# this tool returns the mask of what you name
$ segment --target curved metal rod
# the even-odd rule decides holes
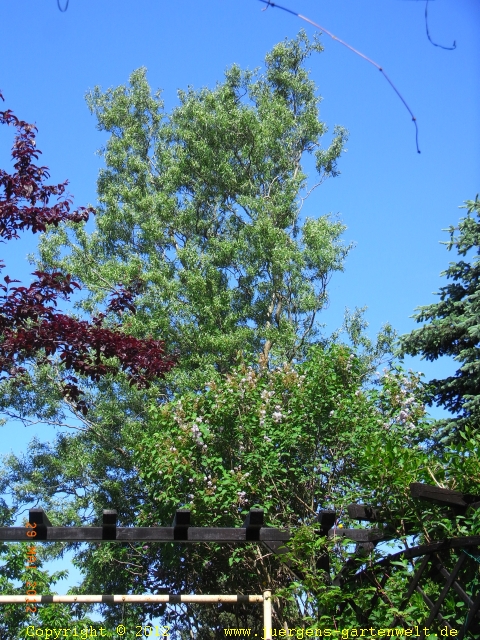
[[[415,126],[416,136],[416,145],[417,153],[421,153],[418,142],[418,127],[416,118],[404,98],[380,65],[347,43],[342,40],[326,29],[303,15],[268,0],[258,0],[261,2],[272,8],[276,7],[293,15],[316,27],[333,39],[335,40],[374,66],[380,71],[396,93],[408,111]]]
[[[453,42],[453,46],[451,47],[447,47],[440,44],[436,43],[431,39],[428,26],[428,8],[429,0],[426,0],[425,11],[425,23],[427,36],[432,45],[441,48],[445,50],[452,50],[456,49],[456,41]]]

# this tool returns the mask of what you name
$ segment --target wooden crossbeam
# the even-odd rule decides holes
[[[177,510],[171,527],[117,527],[117,511],[104,509],[102,526],[68,527],[53,526],[42,509],[30,509],[29,514],[29,522],[33,527],[0,527],[0,541],[55,541],[72,542],[81,541],[88,542],[107,541],[130,542],[140,541],[161,542],[192,542],[244,543],[252,541],[272,541],[285,542],[290,539],[289,531],[264,526],[264,513],[262,509],[251,509],[242,527],[191,527],[191,514],[189,510]],[[36,535],[32,536],[33,531]]]
[[[320,526],[320,535],[327,536],[330,529],[334,526],[336,518],[336,512],[333,510],[322,510],[318,515],[317,519]]]
[[[480,496],[476,496],[449,489],[439,487],[427,484],[414,482],[410,484],[410,490],[412,498],[422,499],[439,504],[443,504],[461,509],[465,509],[470,505],[476,509],[476,503],[480,501]]]
[[[360,543],[377,542],[385,538],[385,532],[379,529],[361,529],[339,528],[331,529],[328,533],[328,538],[337,537],[343,537]]]
[[[347,506],[347,510],[348,514],[351,519],[367,521],[380,521],[378,509],[361,504],[352,503]]]
[[[263,509],[254,508],[250,510],[243,524],[243,528],[245,529],[245,536],[248,541],[256,541],[260,540],[260,531],[265,528],[264,525],[264,514]]]

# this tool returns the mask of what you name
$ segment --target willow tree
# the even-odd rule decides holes
[[[168,347],[182,352],[181,369],[173,377],[176,383],[189,389],[218,372],[226,372],[234,364],[237,351],[290,360],[301,357],[316,331],[315,318],[327,301],[326,285],[331,274],[341,269],[348,249],[338,240],[345,226],[325,216],[301,220],[301,208],[306,197],[327,177],[337,175],[336,163],[347,136],[343,128],[337,126],[332,142],[325,150],[319,142],[328,129],[319,119],[319,97],[304,65],[311,53],[322,49],[316,40],[311,44],[303,32],[294,40],[278,44],[266,57],[265,74],[242,70],[236,64],[226,72],[224,81],[212,89],[178,91],[179,105],[166,114],[159,93],[152,95],[144,67],[131,74],[129,85],[103,91],[97,87],[87,95],[88,105],[97,118],[99,130],[111,134],[103,151],[105,166],[98,179],[99,202],[95,232],[89,235],[84,228],[51,231],[41,242],[41,264],[66,266],[91,292],[85,307],[103,303],[114,282],[129,282],[140,277],[146,286],[130,330],[162,336]],[[306,155],[312,154],[317,174],[316,182],[309,185],[303,165]]]
[[[302,32],[295,39],[278,44],[266,55],[264,71],[245,71],[234,65],[213,89],[179,91],[177,106],[166,114],[159,93],[152,93],[143,68],[132,73],[128,85],[107,90],[95,89],[86,96],[89,107],[96,116],[99,130],[110,134],[102,153],[106,164],[98,177],[98,204],[94,231],[81,224],[50,230],[41,239],[37,268],[66,270],[80,282],[89,295],[78,304],[82,312],[102,311],[117,282],[137,290],[136,316],[123,312],[122,327],[137,338],[163,338],[167,352],[181,353],[175,370],[146,390],[137,390],[118,378],[82,383],[88,410],[87,417],[69,407],[79,421],[76,435],[62,433],[54,444],[33,443],[26,458],[9,457],[3,483],[15,487],[18,506],[37,498],[58,523],[88,522],[104,508],[117,508],[122,525],[137,524],[144,513],[157,513],[146,473],[140,477],[137,447],[143,434],[155,432],[157,415],[150,408],[170,402],[173,393],[198,393],[209,382],[221,383],[240,359],[266,372],[280,363],[304,360],[310,345],[319,340],[318,315],[327,302],[327,283],[334,272],[341,271],[349,249],[340,240],[344,225],[326,215],[302,218],[302,203],[327,178],[338,174],[337,163],[346,142],[346,130],[336,126],[329,145],[321,146],[328,127],[319,120],[319,97],[305,65],[310,55],[322,48]],[[109,592],[142,591],[151,584],[155,557],[141,549],[105,548],[78,553],[77,560],[87,573],[87,588]],[[49,409],[59,425],[69,420],[60,401]],[[305,165],[308,157],[317,178],[308,183]],[[7,400],[21,407],[26,399],[12,395]],[[132,624],[140,618],[140,610],[131,607]]]

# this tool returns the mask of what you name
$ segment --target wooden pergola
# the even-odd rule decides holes
[[[377,587],[369,610],[360,610],[352,600],[346,600],[343,606],[351,606],[362,625],[367,623],[378,598],[384,598],[383,588],[397,562],[403,558],[408,559],[414,569],[404,600],[405,606],[414,592],[419,593],[430,610],[427,622],[445,622],[440,606],[451,592],[468,607],[468,614],[457,639],[480,637],[480,593],[471,596],[466,593],[462,583],[462,571],[472,559],[480,564],[480,536],[453,538],[407,549],[399,553],[387,556],[378,562],[365,568],[365,557],[380,541],[391,540],[396,536],[384,521],[377,508],[359,504],[351,504],[347,508],[350,519],[382,524],[377,528],[341,528],[335,526],[337,515],[333,510],[319,511],[317,535],[346,539],[356,542],[356,555],[348,561],[332,581],[334,585],[368,582]],[[194,527],[190,510],[184,509],[177,510],[171,526],[133,527],[118,527],[116,510],[104,510],[101,526],[61,527],[53,526],[42,508],[29,509],[29,527],[0,527],[0,541],[15,542],[158,542],[240,544],[258,542],[281,558],[289,550],[287,545],[291,537],[290,530],[265,526],[263,508],[250,509],[242,527]],[[203,596],[174,594],[157,596],[151,594],[137,595],[50,596],[0,596],[0,603],[24,602],[28,599],[38,598],[38,603],[55,602],[93,602],[106,603],[129,602],[208,602],[197,598],[210,598],[212,602],[264,602],[264,627],[271,630],[271,594],[268,590],[262,595],[221,595]],[[421,483],[412,483],[409,488],[413,498],[443,505],[453,514],[465,514],[480,507],[480,497]],[[429,575],[436,573],[439,581],[444,580],[444,587],[436,601],[432,601],[419,582],[427,575],[427,567]],[[318,560],[318,568],[330,573],[328,554]],[[459,556],[455,566],[449,569],[453,555],[458,550]],[[394,619],[395,624],[403,624],[399,618]],[[35,530],[35,536],[26,535]]]

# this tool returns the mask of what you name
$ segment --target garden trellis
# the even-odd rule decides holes
[[[331,509],[319,512],[317,535],[344,538],[356,542],[356,553],[330,581],[334,586],[350,588],[364,584],[374,587],[368,602],[357,603],[354,598],[345,596],[340,608],[350,607],[356,615],[359,626],[371,625],[374,608],[380,600],[391,606],[386,588],[388,581],[394,579],[399,566],[408,562],[411,569],[407,589],[403,595],[401,608],[407,607],[412,597],[419,594],[429,611],[422,625],[441,624],[451,631],[456,630],[442,612],[442,605],[452,596],[465,611],[465,619],[456,637],[460,640],[480,637],[480,536],[456,537],[408,548],[398,553],[388,555],[376,562],[366,563],[366,557],[379,542],[393,539],[393,535],[375,507],[352,503],[347,509],[350,519],[384,524],[377,528],[336,528],[337,513]],[[241,527],[192,527],[191,511],[184,509],[177,510],[171,527],[118,527],[116,510],[104,510],[102,526],[70,527],[58,527],[52,525],[43,509],[29,509],[29,524],[36,531],[35,542],[128,542],[213,543],[238,544],[259,543],[281,558],[289,551],[288,542],[291,538],[290,530],[265,526],[263,508],[252,508]],[[240,602],[245,603],[264,602],[264,629],[272,629],[271,591],[266,591],[261,595],[152,595],[89,595],[49,596],[6,595],[0,596],[0,603],[24,603],[27,598],[32,602],[45,603],[55,602],[116,604],[126,602],[161,603]],[[455,515],[468,513],[480,508],[480,497],[421,483],[411,483],[410,490],[412,497],[442,505]],[[0,541],[8,542],[32,540],[25,527],[0,527]],[[390,621],[385,621],[384,626],[409,628],[409,622],[395,612]],[[317,567],[330,574],[329,556],[322,556]],[[435,596],[427,592],[432,580],[436,588]]]

